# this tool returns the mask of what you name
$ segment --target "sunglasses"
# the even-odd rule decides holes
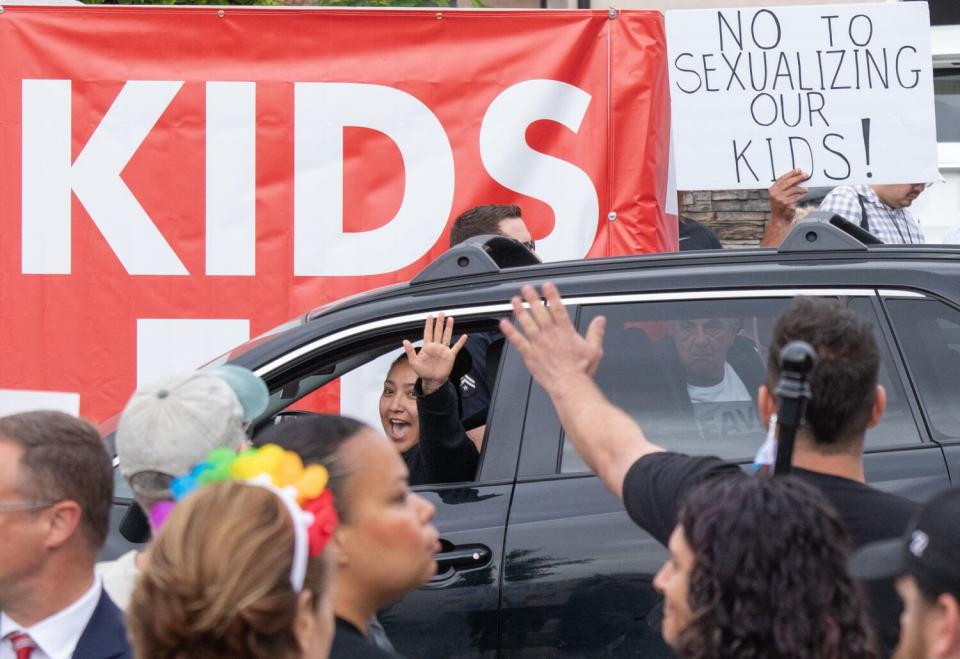
[[[0,501],[0,512],[18,512],[39,510],[50,507],[56,504],[56,501]]]

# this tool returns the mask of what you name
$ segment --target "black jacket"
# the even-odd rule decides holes
[[[423,394],[419,379],[415,388],[418,397],[417,404],[419,417],[420,435],[419,442],[402,455],[410,471],[410,485],[471,481],[475,479],[480,454],[475,445],[467,436],[460,419],[459,404],[456,389],[449,379],[441,388],[427,395]]]

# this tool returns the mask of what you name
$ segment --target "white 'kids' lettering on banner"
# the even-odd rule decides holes
[[[677,184],[679,189],[763,188],[795,166],[813,175],[808,185],[927,182],[937,178],[929,15],[926,2],[678,11],[666,12],[670,84]]]

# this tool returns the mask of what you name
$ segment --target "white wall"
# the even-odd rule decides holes
[[[946,182],[938,182],[926,190],[912,205],[912,211],[919,219],[928,243],[942,242],[943,237],[947,231],[960,224],[960,168],[947,169],[941,165],[941,172]]]

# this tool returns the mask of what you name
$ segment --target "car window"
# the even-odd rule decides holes
[[[849,300],[848,307],[861,315],[871,322],[874,328],[874,333],[880,353],[880,368],[878,383],[885,388],[887,399],[886,409],[878,425],[873,428],[868,429],[865,440],[865,448],[866,452],[892,446],[914,444],[921,441],[917,425],[918,421],[914,416],[907,401],[902,382],[896,372],[888,345],[881,332],[871,300],[866,298],[854,298]]]
[[[712,455],[737,461],[751,460],[766,435],[756,402],[758,387],[765,382],[767,354],[776,320],[791,305],[791,298],[712,300],[629,303],[584,307],[577,324],[582,333],[597,314],[607,316],[603,359],[596,375],[597,383],[611,401],[636,418],[650,439],[670,450],[691,454]],[[888,374],[889,353],[881,343],[883,370],[881,381],[888,388],[889,413],[877,430],[868,433],[867,448],[920,441],[900,384]],[[587,470],[571,446],[564,441],[560,471],[570,473]],[[877,326],[870,300],[854,298],[847,301]]]
[[[927,299],[890,299],[885,302],[929,422],[935,440],[948,440],[960,438],[960,312],[940,301]]]
[[[257,442],[266,428],[312,413],[340,413],[356,418],[392,439],[395,446],[405,454],[412,449],[405,444],[418,430],[421,438],[427,435],[416,418],[417,400],[411,388],[417,377],[403,362],[388,386],[385,380],[393,365],[403,354],[400,344],[405,337],[418,346],[423,335],[423,325],[392,327],[373,336],[358,337],[351,345],[343,346],[300,365],[280,382],[270,381],[271,393],[267,417],[259,422],[253,440]],[[475,446],[483,441],[483,427],[464,436],[473,444],[456,447],[452,441],[441,455],[453,461],[471,457],[474,467],[456,468],[456,464],[434,467],[430,462],[437,453],[426,454],[422,444],[413,451],[425,454],[420,460],[406,454],[406,461],[411,470],[411,485],[470,481],[475,480],[477,459]],[[459,375],[455,373],[456,400],[450,408],[455,423],[467,409]],[[467,325],[471,339],[490,333],[495,321],[489,320]],[[472,429],[486,419],[465,418],[466,428]],[[457,367],[462,370],[470,361],[465,347],[460,353],[468,362]],[[381,416],[381,398],[390,399],[385,405]],[[483,369],[496,368],[496,364],[484,363]],[[443,472],[443,476],[427,477],[434,472]],[[463,376],[473,382],[470,371]],[[475,331],[478,326],[486,331]]]

